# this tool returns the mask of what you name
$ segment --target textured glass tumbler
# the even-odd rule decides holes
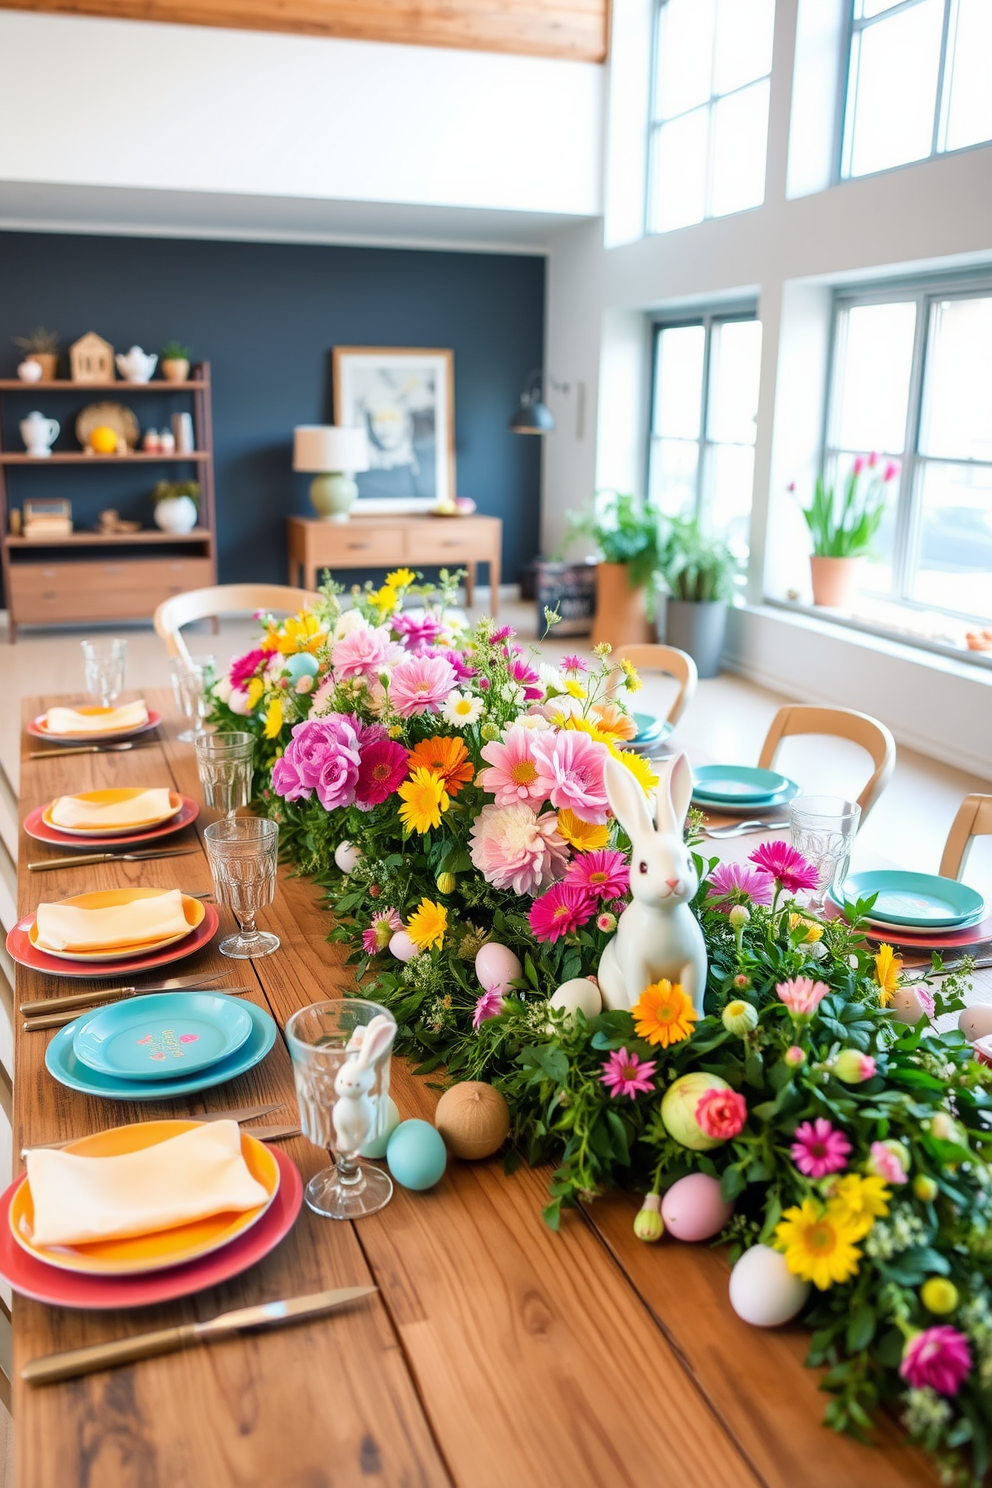
[[[387,1109],[391,1049],[396,1030],[395,1020],[385,1009],[369,1001],[353,998],[323,1002],[301,1009],[291,1016],[285,1030],[294,1070],[301,1127],[310,1142],[329,1151],[336,1161],[313,1177],[305,1188],[305,1201],[314,1212],[325,1217],[351,1220],[378,1211],[392,1198],[393,1182],[381,1168],[359,1161],[359,1150],[377,1130],[379,1112]]]
[[[255,924],[256,912],[274,899],[278,852],[278,824],[268,819],[253,817],[229,817],[209,825],[204,832],[204,840],[213,876],[217,902],[232,908],[241,930],[219,943],[221,954],[237,959],[257,958],[270,954],[279,948],[280,940],[275,934],[258,930]]]
[[[85,679],[88,692],[98,700],[101,706],[110,707],[123,691],[127,643],[125,639],[115,638],[81,641],[84,658]]]
[[[205,733],[204,722],[209,706],[209,690],[213,682],[215,664],[213,656],[199,655],[189,658],[175,657],[170,660],[170,673],[176,706],[192,726],[179,733],[178,738],[181,742],[193,742]]]
[[[789,804],[791,844],[815,867],[818,876],[817,887],[810,895],[809,906],[818,911],[822,909],[827,892],[836,881],[843,883],[848,871],[851,853],[860,822],[861,810],[859,805],[837,797],[823,796],[799,796]]]
[[[212,734],[202,734],[194,740],[199,776],[206,805],[233,818],[238,808],[247,806],[250,802],[253,766],[254,736],[245,732],[227,732]]]

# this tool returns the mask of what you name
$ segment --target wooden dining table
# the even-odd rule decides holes
[[[13,1408],[17,1488],[447,1488],[906,1488],[937,1483],[927,1459],[907,1444],[895,1419],[880,1416],[873,1449],[823,1428],[822,1372],[803,1367],[809,1334],[799,1325],[764,1331],[741,1322],[729,1308],[727,1256],[721,1249],[670,1242],[647,1246],[633,1237],[636,1196],[611,1192],[565,1215],[557,1235],[542,1222],[549,1172],[522,1166],[510,1177],[496,1158],[474,1164],[452,1160],[438,1187],[422,1194],[398,1187],[387,1208],[354,1224],[319,1218],[304,1207],[291,1233],[265,1260],[222,1286],[157,1307],[108,1312],[61,1309],[15,1295]],[[49,1033],[23,1030],[18,1019],[14,1090],[14,1150],[136,1121],[283,1101],[267,1123],[296,1121],[291,1062],[282,1039],[252,1071],[196,1097],[139,1104],[90,1098],[57,1085],[43,1064]],[[174,966],[175,972],[227,973],[217,986],[249,984],[249,999],[270,1011],[281,1029],[295,1009],[342,993],[352,980],[342,947],[326,941],[331,922],[323,892],[306,878],[281,869],[274,902],[258,919],[282,938],[281,950],[259,961],[227,963],[213,944]],[[27,1387],[19,1370],[39,1356],[326,1288],[365,1284],[379,1290],[346,1309],[302,1324],[242,1336],[45,1387]],[[38,742],[26,736],[20,783],[23,814],[61,794],[105,787],[166,785],[199,798],[194,750],[176,741],[178,725],[168,694],[144,693],[166,720],[150,746],[128,752],[29,759]],[[213,887],[199,835],[210,814],[162,846],[195,846],[190,856],[28,874],[23,865],[62,852],[21,835],[20,911],[24,917],[41,901],[96,888],[151,886],[206,893]],[[392,1091],[403,1116],[431,1119],[438,1088],[394,1057]],[[18,1000],[56,995],[79,985],[18,967]],[[307,1178],[327,1163],[327,1154],[298,1136],[281,1144]],[[72,698],[27,699],[24,720]],[[230,913],[221,909],[221,931],[233,928]]]

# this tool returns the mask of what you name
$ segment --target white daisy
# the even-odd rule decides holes
[[[442,706],[442,717],[449,723],[461,729],[477,722],[483,710],[483,701],[465,692],[453,691]]]
[[[557,667],[549,663],[541,662],[538,669],[540,678],[546,689],[561,692],[565,692],[565,683],[561,673]]]

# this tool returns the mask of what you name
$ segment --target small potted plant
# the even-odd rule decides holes
[[[827,487],[821,475],[817,477],[812,505],[802,511],[812,536],[813,548],[810,563],[814,605],[843,609],[849,606],[864,559],[869,553],[884,516],[888,486],[898,473],[899,466],[890,460],[880,474],[877,454],[856,457],[839,495],[835,486]]]
[[[688,653],[695,661],[700,679],[718,676],[725,638],[728,606],[739,564],[725,543],[706,537],[696,520],[670,519],[659,556],[659,567],[669,594],[665,608],[663,641]]]
[[[160,366],[163,377],[170,382],[181,383],[188,379],[190,368],[191,348],[175,340],[166,343],[162,348],[160,354]]]
[[[155,524],[163,531],[175,534],[184,534],[193,530],[197,524],[199,510],[200,486],[196,480],[173,482],[161,481],[155,484],[152,494]]]
[[[567,543],[576,537],[584,537],[595,542],[598,558],[596,577],[596,608],[592,634],[592,645],[607,642],[615,647],[650,640],[655,601],[654,579],[658,564],[658,513],[650,503],[639,503],[633,495],[609,490],[597,493],[591,513],[569,514],[570,530]]]
[[[42,367],[41,381],[51,381],[56,380],[60,339],[57,333],[38,327],[27,336],[14,338],[14,344],[25,353],[24,361],[36,363]]]

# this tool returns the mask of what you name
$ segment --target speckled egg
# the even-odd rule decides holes
[[[505,996],[509,991],[511,982],[522,977],[523,969],[520,960],[509,948],[497,942],[490,942],[480,948],[475,960],[475,971],[480,983],[485,990],[495,990]]]
[[[319,670],[319,665],[316,659],[308,653],[304,652],[289,656],[285,663],[285,673],[295,681],[305,676],[315,677]]]
[[[404,962],[409,962],[420,952],[405,930],[399,930],[394,933],[389,942],[389,949],[393,956]]]
[[[804,1305],[810,1292],[810,1284],[791,1273],[782,1254],[766,1245],[758,1244],[747,1250],[736,1263],[730,1275],[729,1296],[733,1310],[745,1321],[757,1327],[773,1327],[781,1325],[796,1316]]]
[[[334,860],[337,867],[346,874],[353,872],[362,856],[360,849],[354,844],[348,840],[344,840],[337,845],[334,851]]]
[[[992,1004],[980,1003],[964,1009],[959,1015],[958,1026],[968,1041],[973,1043],[978,1039],[992,1033]]]
[[[400,1123],[389,1138],[386,1150],[386,1160],[393,1178],[403,1187],[416,1191],[423,1191],[437,1184],[445,1171],[447,1154],[443,1138],[434,1126],[424,1120],[412,1119]]]
[[[400,1121],[400,1115],[397,1106],[390,1096],[386,1096],[384,1110],[380,1111],[379,1130],[359,1149],[361,1156],[372,1159],[381,1159],[385,1157],[389,1140]]]
[[[677,1239],[692,1242],[709,1239],[721,1231],[733,1214],[733,1204],[725,1201],[721,1197],[719,1181],[705,1174],[693,1173],[676,1181],[662,1197],[661,1213],[667,1230]]]
[[[598,986],[586,978],[574,978],[560,985],[547,1002],[550,1008],[566,1010],[570,1015],[579,1010],[589,1019],[595,1017],[602,1009],[602,997]]]

